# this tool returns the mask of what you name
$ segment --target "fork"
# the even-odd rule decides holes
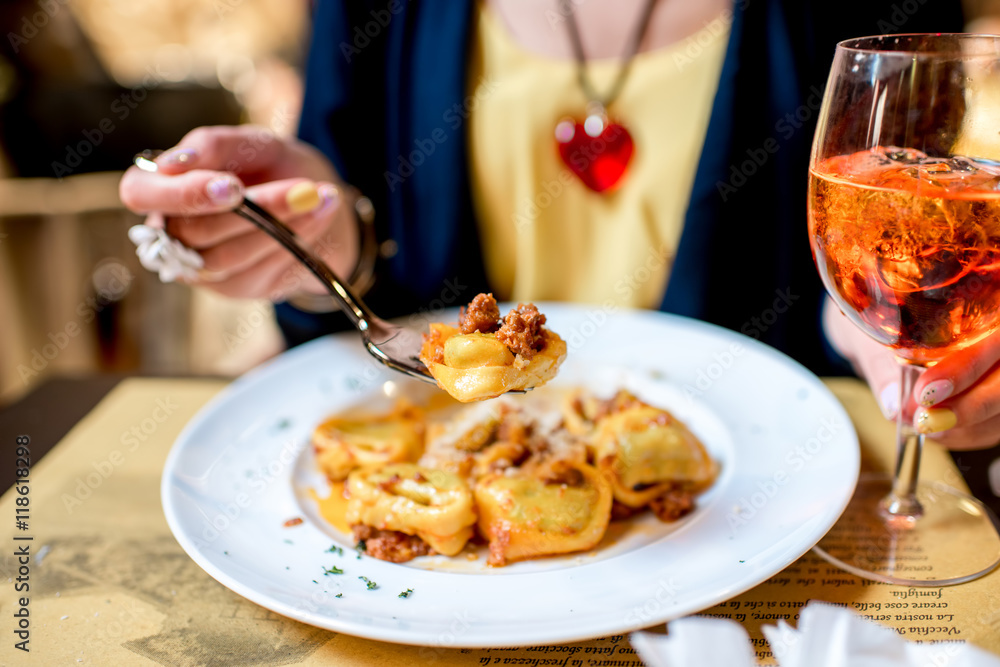
[[[433,384],[437,383],[426,367],[419,359],[422,337],[421,333],[413,329],[388,322],[377,316],[336,274],[332,269],[305,244],[297,234],[263,207],[245,197],[233,212],[249,221],[274,239],[290,252],[315,275],[338,303],[350,322],[360,332],[366,351],[385,366],[419,380]],[[153,172],[158,171],[150,153],[145,152],[136,156],[134,162],[141,170]]]

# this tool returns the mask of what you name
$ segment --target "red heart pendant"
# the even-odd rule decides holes
[[[634,152],[634,142],[626,128],[599,115],[589,115],[584,124],[572,119],[564,119],[557,125],[555,133],[558,150],[561,158],[568,168],[575,173],[588,188],[599,193],[611,191],[621,182]]]

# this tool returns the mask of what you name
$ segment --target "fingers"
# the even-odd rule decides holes
[[[161,173],[167,175],[176,175],[195,169],[203,169],[228,172],[236,174],[258,172],[268,169],[284,156],[284,144],[270,129],[261,126],[241,125],[237,126],[222,126],[200,127],[189,132],[175,147],[164,152],[155,160]]]
[[[251,227],[249,233],[236,236],[214,246],[200,251],[205,263],[204,270],[214,274],[213,280],[240,272],[253,266],[274,252],[286,252],[276,241],[264,233]],[[318,238],[331,223],[336,209],[336,199],[333,187],[327,184],[317,190],[313,187],[313,193],[318,195],[316,202],[317,207],[314,211],[289,218],[287,213],[279,217],[284,217],[287,225],[304,240],[308,242]]]
[[[270,254],[250,268],[229,276],[221,280],[203,284],[219,294],[233,298],[267,298],[275,301],[278,295],[272,293],[272,286],[281,275],[296,263],[293,257],[285,251]]]
[[[1000,374],[1000,336],[995,334],[972,346],[949,355],[924,372],[914,389],[914,395],[920,406],[913,418],[913,426],[919,432],[929,435],[946,447],[956,449],[972,449],[993,446],[1000,440]]]
[[[203,284],[218,293],[235,298],[266,298],[272,301],[278,301],[288,294],[299,290],[314,280],[312,274],[286,251],[281,248],[245,270],[233,274],[219,281]]]
[[[1000,361],[1000,335],[994,334],[970,347],[951,354],[926,371],[915,386],[914,394],[921,405],[928,407],[933,406],[965,391],[971,387]]]
[[[229,211],[224,213],[193,217],[172,217],[166,220],[166,229],[169,234],[191,248],[199,250],[207,249],[240,236],[253,233],[256,229],[253,224]]]
[[[156,160],[158,172],[147,172],[132,166],[124,175],[120,184],[120,198],[126,206],[137,213],[162,212],[167,215],[183,215],[188,216],[210,214],[233,208],[243,197],[244,181],[235,174],[240,174],[255,182],[253,175],[266,172],[287,156],[284,142],[266,128],[255,126],[217,126],[197,128],[186,135],[178,146],[163,153]],[[277,173],[272,170],[271,179]]]
[[[964,426],[958,425],[943,432],[927,434],[929,438],[948,449],[955,450],[967,450],[988,448],[997,445],[1000,440],[1000,414],[984,421]]]
[[[277,241],[236,214],[228,212],[194,218],[171,218],[165,223],[169,233],[186,245],[198,250],[204,264],[198,279],[190,282],[203,284],[224,295],[236,297],[263,297],[278,298],[291,291],[305,287],[320,289],[308,276],[297,274],[279,283],[298,264]],[[314,246],[319,254],[339,268],[353,265],[356,260],[356,229],[351,223],[351,214],[342,207],[339,189],[332,183],[317,183],[301,178],[266,183],[246,189],[247,197],[255,200],[284,222],[304,243]],[[163,215],[155,213],[148,217],[147,224],[163,225]]]
[[[823,316],[823,325],[830,341],[841,354],[850,360],[857,373],[866,380],[871,388],[886,419],[895,419],[900,406],[899,366],[891,352],[865,334],[848,320],[828,298],[824,305]]]
[[[127,170],[120,183],[120,197],[125,206],[138,213],[159,212],[169,216],[188,216],[209,214],[230,210],[240,203],[244,195],[244,184],[234,175],[202,170],[196,170],[175,176],[166,176],[156,173],[149,173],[132,166]]]
[[[869,339],[859,346],[856,358],[856,364],[871,388],[886,419],[895,419],[900,409],[900,386],[899,382],[900,372],[899,366],[891,352],[876,342]],[[908,411],[912,416],[912,407],[908,407]]]
[[[265,208],[281,220],[286,221],[294,216],[320,207],[328,203],[336,205],[339,201],[339,190],[331,183],[314,184],[306,179],[296,178],[272,182],[247,188],[246,196]],[[174,217],[167,222],[167,232],[189,247],[201,250],[210,248],[224,242],[256,231],[251,223],[238,216],[227,213],[194,217]]]
[[[283,249],[269,255],[254,266],[218,282],[205,283],[206,286],[226,296],[241,298],[266,298],[277,302],[293,292],[306,291],[316,294],[326,294],[326,288],[302,265]],[[334,219],[316,238],[304,239],[318,256],[322,257],[335,271],[345,271],[357,261],[357,240],[355,227],[347,217],[344,209],[337,207]]]
[[[292,261],[291,255],[279,244],[262,231],[256,230],[247,223],[251,230],[200,251],[205,263],[201,282],[221,293],[230,296],[264,296],[264,291]],[[344,227],[337,219],[342,213],[338,191],[331,183],[317,185],[309,181],[299,181],[292,186],[276,183],[258,188],[259,199],[268,203],[300,238],[306,244],[313,245],[326,232]],[[306,207],[315,208],[305,213],[295,213]],[[279,262],[274,259],[275,255],[283,259]],[[277,197],[279,192],[284,192],[283,198]]]
[[[930,435],[947,447],[965,449],[993,446],[1000,440],[1000,431],[995,428],[1000,418],[1000,374],[995,366],[983,374],[977,383],[962,393],[954,395],[947,400],[937,403],[932,407],[920,407],[914,416],[913,425],[918,432]]]

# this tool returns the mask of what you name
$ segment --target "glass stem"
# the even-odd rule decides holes
[[[905,523],[914,521],[923,514],[923,508],[916,495],[924,436],[916,431],[913,426],[913,421],[916,404],[912,397],[914,386],[925,369],[922,365],[900,362],[900,385],[899,408],[897,412],[897,450],[893,476],[893,485],[891,493],[881,503],[881,510],[890,518]]]

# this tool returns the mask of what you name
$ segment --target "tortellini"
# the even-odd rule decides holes
[[[601,541],[610,520],[612,494],[608,483],[596,469],[588,464],[559,460],[548,465],[509,474],[502,472],[489,473],[476,482],[474,492],[479,515],[478,527],[481,533],[489,542],[490,565],[501,566],[513,561],[591,549]]]
[[[562,413],[566,429],[577,435],[584,436],[592,436],[598,424],[603,418],[628,408],[644,405],[635,395],[624,389],[619,390],[609,398],[603,399],[583,389],[578,389],[567,392],[562,402]]]
[[[457,327],[441,323],[430,323],[419,357],[442,389],[461,402],[477,401],[496,397],[510,391],[529,389],[543,385],[554,377],[567,352],[566,344],[558,335],[544,327],[545,319],[532,304],[520,304],[501,321],[496,303],[491,295],[480,294],[463,310]]]
[[[353,416],[340,416],[327,419],[314,430],[312,439],[318,466],[332,482],[345,479],[352,470],[360,467],[391,463],[416,461],[423,451],[425,422],[423,411],[405,400],[399,402],[391,412],[383,415]]]
[[[459,553],[473,534],[473,527],[476,522],[472,493],[466,481],[454,473],[404,463],[387,465],[376,469],[354,471],[349,475],[346,488],[348,497],[346,516],[349,525],[365,525],[381,530],[391,530],[419,537],[438,553],[449,556]]]
[[[543,385],[553,378],[566,355],[566,343],[551,331],[544,332],[545,343],[541,351],[520,367],[515,362],[515,356],[492,334],[461,334],[453,327],[435,322],[431,327],[434,337],[426,342],[420,357],[442,389],[461,402],[468,402],[494,398],[509,391],[529,389]],[[441,363],[433,361],[435,345],[441,345]]]
[[[489,565],[500,566],[520,560],[591,550],[600,544],[609,523],[649,509],[663,521],[674,521],[694,509],[694,496],[712,484],[719,467],[693,432],[667,411],[651,406],[624,389],[604,399],[582,390],[545,390],[523,396],[502,398],[438,416],[404,402],[386,416],[328,420],[316,431],[333,444],[317,450],[319,463],[333,481],[346,474],[346,523],[359,541],[366,541],[371,556],[398,563],[430,553],[456,556],[476,534],[489,545]]]
[[[667,411],[644,405],[638,405],[607,416],[599,422],[593,442],[596,465],[610,482],[616,501],[632,508],[644,507],[671,490],[700,491],[713,481],[717,473],[716,464],[693,433]]]

